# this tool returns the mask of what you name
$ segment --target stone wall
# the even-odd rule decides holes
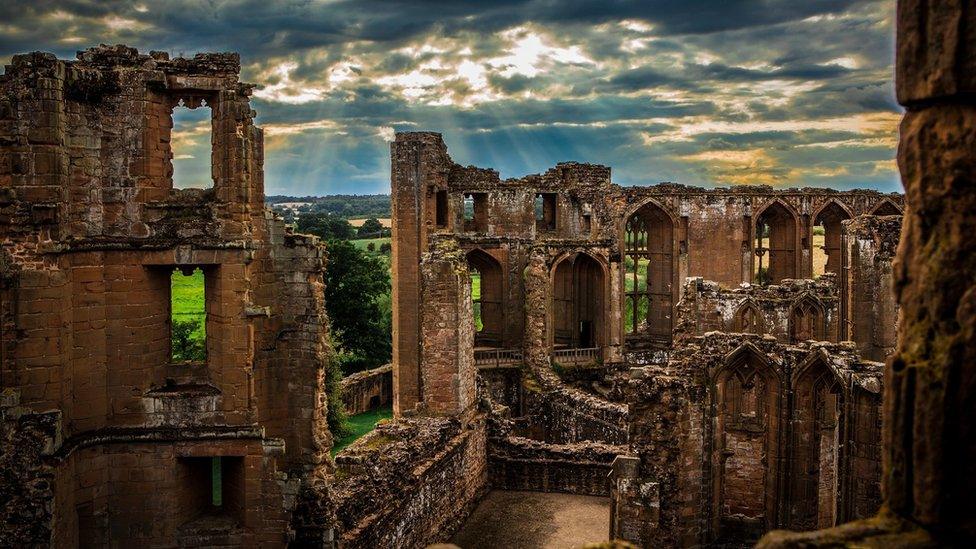
[[[525,401],[524,415],[522,420],[523,432],[531,438],[557,444],[564,444],[585,441],[601,442],[612,445],[626,444],[628,416],[626,404],[612,402],[557,382],[550,381],[528,389],[523,393]]]
[[[538,491],[545,492],[560,492],[585,495],[608,496],[610,491],[608,478],[614,458],[625,451],[626,447],[594,442],[583,442],[571,444],[552,444],[514,436],[490,437],[488,447],[489,484],[493,489]]]
[[[621,363],[628,352],[669,349],[681,287],[690,276],[711,280],[728,289],[769,275],[777,285],[783,280],[813,277],[814,226],[825,226],[828,255],[839,256],[841,220],[878,211],[901,211],[903,196],[862,190],[840,192],[826,189],[776,189],[760,186],[705,189],[666,183],[651,186],[623,187],[613,184],[609,167],[591,164],[562,163],[543,173],[502,181],[495,170],[459,166],[452,161],[440,136],[432,133],[400,133],[393,145],[394,286],[406,294],[402,312],[394,312],[395,353],[405,352],[405,359],[393,362],[402,365],[405,391],[409,385],[412,402],[419,400],[419,341],[427,340],[410,303],[424,303],[419,270],[422,255],[438,237],[455,239],[471,266],[482,274],[485,329],[475,335],[475,346],[526,350],[533,344],[558,363],[574,348],[596,348],[590,353],[607,363]],[[532,294],[523,273],[532,266],[533,257],[545,257],[544,290]],[[546,326],[541,338],[534,337],[526,309],[540,306]],[[838,340],[839,320],[834,303],[815,305],[834,313],[821,339]],[[757,234],[767,225],[776,242],[757,241]],[[626,283],[627,277],[644,277],[650,286]],[[771,271],[759,271],[758,256]],[[654,266],[646,274],[637,264]],[[837,270],[839,257],[827,260]],[[474,214],[465,214],[465,203]]]
[[[336,456],[336,471],[329,481],[333,488],[337,518],[337,539],[339,547],[392,547],[415,548],[448,541],[487,489],[486,428],[483,418],[465,426],[455,419],[439,418],[415,418],[382,424],[374,431]]]
[[[0,470],[5,475],[0,485],[0,498],[4,503],[0,508],[0,546],[43,546],[50,543],[54,527],[56,471],[52,454],[60,443],[60,415],[56,412],[35,413],[20,406],[19,393],[13,389],[4,389],[0,396],[0,436]]]
[[[388,364],[374,369],[355,373],[344,378],[341,384],[344,404],[346,412],[351,415],[359,414],[379,408],[392,405],[392,365]]]

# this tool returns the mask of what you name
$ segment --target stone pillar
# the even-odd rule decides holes
[[[908,109],[901,126],[898,161],[906,193],[907,208],[895,268],[895,289],[902,313],[897,352],[887,366],[884,398],[883,481],[884,504],[881,514],[875,519],[805,534],[773,532],[760,541],[760,547],[804,547],[853,545],[914,547],[971,546],[976,542],[976,398],[976,238],[976,175],[976,5],[970,0],[902,0],[898,3],[896,88],[899,102]]]
[[[894,280],[893,261],[900,235],[902,222],[901,216],[860,216],[843,222],[841,239],[842,275],[838,280],[841,294],[841,339],[855,342],[863,358],[883,362],[894,350],[897,337],[896,333],[898,308],[893,289]]]
[[[548,371],[550,354],[549,337],[549,328],[547,324],[547,310],[549,306],[549,292],[550,288],[549,271],[545,254],[541,249],[534,249],[530,254],[529,260],[523,274],[523,278],[525,289],[525,332],[523,342],[523,355],[525,363],[534,369]]]
[[[660,368],[633,368],[627,399],[630,412],[629,455],[616,457],[611,475],[611,538],[624,540],[642,547],[676,547],[701,545],[704,526],[702,502],[702,417],[694,402],[705,398],[704,394],[693,395],[688,380],[682,375],[670,375]]]
[[[474,331],[470,276],[465,256],[453,239],[435,243],[429,252],[424,254],[420,267],[423,300],[420,306],[420,330],[423,335],[421,346],[421,382],[422,412],[431,415],[457,415],[469,409],[475,402],[476,371],[474,364]]]
[[[394,385],[394,413],[399,416],[403,411],[414,409],[423,399],[421,392],[421,337],[419,312],[422,300],[420,269],[421,254],[428,249],[428,233],[434,219],[429,192],[447,189],[447,175],[451,162],[440,134],[432,133],[399,133],[391,145],[392,257],[392,305]]]

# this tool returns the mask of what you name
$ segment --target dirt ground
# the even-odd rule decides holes
[[[552,549],[577,548],[584,544],[608,540],[609,525],[609,499],[604,497],[581,496],[565,494],[513,491],[492,491],[482,501],[451,541],[463,549],[484,549],[507,548],[533,549],[538,548]]]

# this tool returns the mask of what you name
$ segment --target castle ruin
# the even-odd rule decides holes
[[[0,422],[0,546],[170,546],[420,547],[449,539],[488,489],[520,489],[610,496],[609,537],[647,547],[740,546],[792,547],[969,545],[976,536],[973,507],[974,282],[973,204],[976,11],[965,3],[903,1],[898,14],[898,99],[907,109],[898,158],[908,197],[866,191],[786,190],[750,186],[707,190],[669,184],[620,188],[603,166],[567,163],[536,176],[501,181],[496,171],[457,166],[437,133],[398,133],[392,151],[394,316],[392,394],[396,416],[331,460],[324,378],[330,364],[322,291],[323,247],[313,238],[290,233],[263,204],[262,142],[234,54],[207,54],[184,60],[107,45],[86,50],[71,62],[38,53],[16,56],[0,80]],[[212,190],[174,189],[170,135],[174,105],[212,109]],[[170,348],[172,273],[199,269],[205,279],[206,359],[175,362]]]

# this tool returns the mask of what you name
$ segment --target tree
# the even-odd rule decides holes
[[[390,324],[383,304],[387,303],[390,290],[389,270],[383,258],[367,254],[348,241],[331,239],[328,244],[329,258],[326,269],[326,309],[329,315],[333,337],[342,357],[342,366],[346,374],[382,365],[390,360],[392,347]]]
[[[372,218],[368,218],[358,230],[358,234],[360,238],[374,236],[378,236],[382,235],[384,228],[382,224],[374,217]]]
[[[355,234],[355,229],[351,226],[347,220],[327,214],[317,213],[301,213],[298,217],[296,223],[296,228],[298,232],[312,234],[327,240],[333,239],[344,240],[354,238]]]
[[[201,361],[206,360],[206,355],[205,342],[199,338],[196,338],[192,335],[200,328],[201,322],[197,320],[177,320],[173,319],[171,326],[171,356],[173,362],[196,361]]]
[[[387,255],[391,253],[391,243],[389,242],[383,242],[380,246],[380,253]]]
[[[373,242],[369,242],[366,247],[367,251],[371,252],[375,252],[376,250],[375,243]]]

